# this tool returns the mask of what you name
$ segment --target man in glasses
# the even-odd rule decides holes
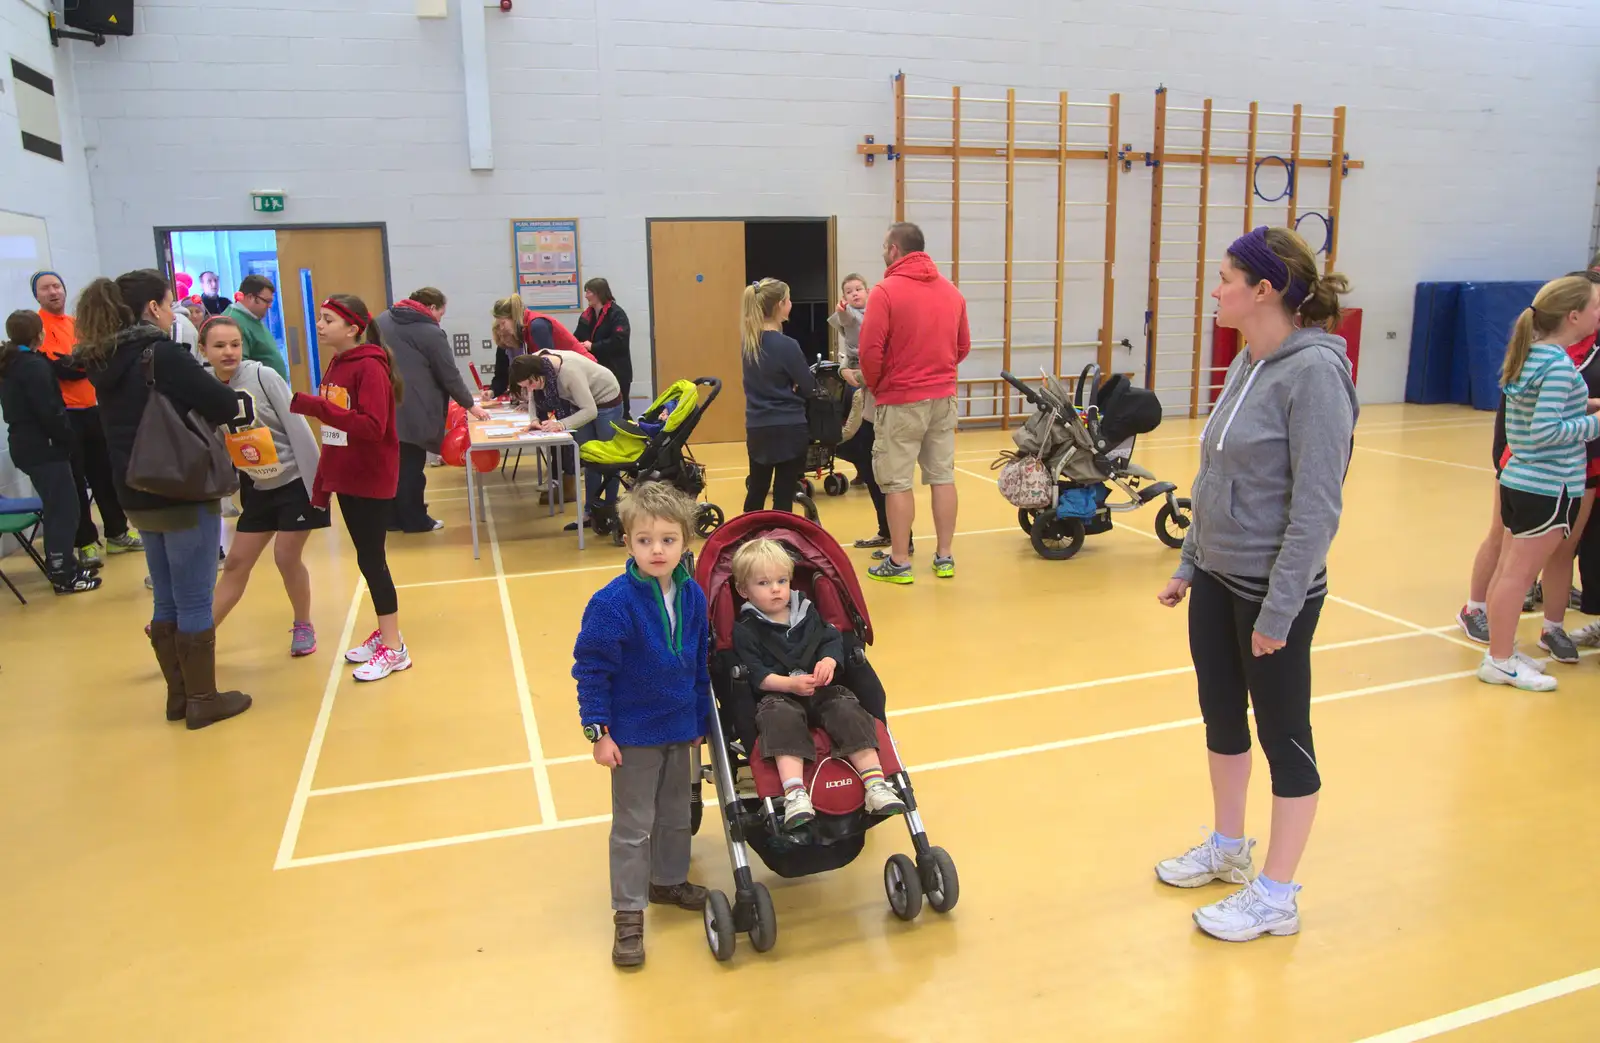
[[[250,274],[240,284],[234,303],[223,313],[236,321],[242,333],[244,358],[257,361],[274,370],[288,382],[289,374],[284,354],[263,321],[274,304],[276,289],[270,280],[258,274]]]

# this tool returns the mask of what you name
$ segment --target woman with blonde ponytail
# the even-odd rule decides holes
[[[743,291],[741,331],[749,472],[744,510],[748,512],[764,508],[770,488],[774,510],[790,512],[803,474],[809,434],[805,402],[816,386],[799,343],[780,331],[792,308],[788,285],[772,278],[754,282]]]
[[[1516,653],[1515,634],[1526,590],[1541,568],[1572,531],[1580,514],[1586,479],[1586,442],[1600,437],[1599,399],[1589,399],[1587,387],[1564,347],[1595,333],[1600,324],[1600,286],[1581,276],[1566,276],[1546,284],[1516,321],[1503,364],[1501,382],[1505,398],[1506,435],[1509,457],[1499,475],[1501,520],[1505,528],[1500,555],[1488,587],[1486,603],[1490,647],[1477,673],[1482,682],[1544,692],[1557,688],[1557,679],[1541,672],[1531,660]],[[1560,630],[1560,621],[1545,624]]]

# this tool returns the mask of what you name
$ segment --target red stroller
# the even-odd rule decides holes
[[[937,912],[948,912],[958,903],[959,883],[954,862],[944,850],[928,842],[909,777],[885,724],[885,691],[864,653],[873,633],[856,573],[840,545],[821,527],[795,514],[766,511],[747,514],[728,522],[707,540],[697,566],[697,579],[707,594],[713,643],[709,668],[717,711],[709,722],[712,765],[706,770],[696,761],[695,784],[691,791],[693,828],[698,831],[703,812],[701,781],[709,773],[716,787],[733,871],[735,896],[732,904],[721,890],[712,890],[704,912],[707,942],[719,962],[732,958],[737,934],[746,932],[758,953],[771,949],[777,938],[776,916],[767,887],[753,880],[746,844],[776,874],[791,879],[847,866],[863,850],[866,831],[887,819],[866,814],[862,781],[845,759],[830,756],[830,741],[822,729],[812,730],[818,757],[806,765],[805,778],[817,815],[812,823],[792,833],[782,827],[782,785],[772,761],[761,756],[755,724],[757,700],[732,652],[732,631],[741,603],[732,583],[732,556],[740,545],[761,536],[783,543],[796,562],[793,584],[844,637],[845,658],[836,675],[875,719],[884,774],[908,806],[905,818],[916,855],[892,854],[884,867],[885,888],[893,913],[905,921],[918,917],[925,899]]]

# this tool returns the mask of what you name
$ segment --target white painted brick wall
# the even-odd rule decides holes
[[[51,48],[42,0],[0,0],[0,79],[4,84],[4,94],[0,96],[0,208],[45,218],[53,263],[73,294],[99,272],[99,257],[72,65],[67,49],[76,45],[68,43],[61,49]],[[53,78],[62,129],[64,161],[59,162],[22,150],[10,63],[11,56]],[[0,496],[31,495],[31,486],[11,462],[3,427],[0,423]],[[20,308],[38,307],[32,299],[0,301],[0,317]]]
[[[75,49],[102,257],[108,271],[151,263],[153,225],[254,222],[247,191],[265,186],[288,190],[287,221],[387,221],[396,291],[435,282],[451,293],[453,326],[483,338],[489,302],[510,289],[509,218],[580,216],[585,276],[605,274],[636,323],[636,371],[648,374],[646,217],[839,215],[839,266],[875,273],[882,229],[892,211],[892,166],[865,169],[853,149],[865,132],[892,139],[891,73],[904,68],[916,93],[938,93],[959,82],[972,97],[1016,86],[1024,97],[1123,92],[1123,141],[1149,147],[1154,87],[1163,82],[1188,105],[1209,94],[1230,108],[1258,98],[1269,108],[1349,106],[1351,152],[1369,165],[1346,181],[1340,257],[1367,315],[1360,390],[1367,401],[1398,401],[1403,391],[1413,287],[1421,279],[1547,278],[1583,262],[1600,151],[1600,92],[1592,72],[1600,53],[1600,4],[1579,0],[1179,0],[1110,4],[1097,0],[858,0],[837,4],[731,0],[517,0],[513,14],[487,11],[496,170],[467,170],[458,20],[417,20],[412,0],[266,0],[226,8],[198,0],[140,0],[136,38]],[[1142,342],[1150,173],[1139,165],[1121,179],[1117,336]],[[988,296],[973,288],[974,314],[997,315]],[[974,376],[997,368],[995,352],[968,364]],[[986,232],[963,225],[969,260]]]

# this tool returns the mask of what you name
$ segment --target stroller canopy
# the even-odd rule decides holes
[[[639,459],[650,441],[651,433],[635,421],[615,423],[613,437],[608,440],[594,439],[579,448],[580,457],[586,463],[602,465],[619,465],[631,463]],[[663,430],[669,433],[675,431],[694,411],[698,403],[699,389],[693,381],[682,378],[670,385],[641,415],[642,422],[659,425],[658,414],[671,405]]]
[[[732,646],[732,633],[739,609],[739,600],[732,581],[732,560],[735,550],[752,539],[769,538],[784,544],[796,559],[794,588],[808,595],[823,619],[843,632],[855,632],[864,644],[872,644],[872,628],[856,572],[841,546],[823,528],[799,515],[775,511],[757,511],[730,520],[707,540],[696,569],[696,578],[706,593],[715,648],[725,650]]]

